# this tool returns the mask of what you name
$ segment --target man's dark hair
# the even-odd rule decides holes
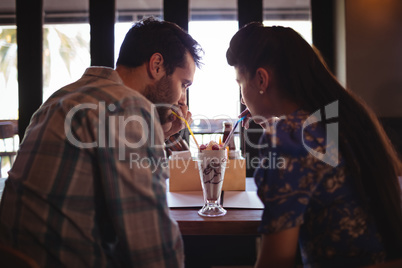
[[[135,23],[126,35],[124,40],[121,46],[119,56],[116,64],[131,67],[137,67],[148,61],[154,53],[160,53],[164,59],[164,67],[166,70],[167,75],[172,74],[177,67],[184,67],[185,62],[185,56],[186,52],[189,52],[194,60],[197,67],[199,67],[201,58],[200,53],[202,50],[200,46],[192,37],[176,24],[170,22],[158,20],[152,17],[150,17]]]

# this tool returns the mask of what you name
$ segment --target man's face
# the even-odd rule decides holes
[[[191,84],[193,80],[195,71],[195,63],[193,59],[188,52],[186,55],[186,62],[184,67],[177,67],[173,73],[168,76],[166,75],[159,80],[153,85],[147,87],[145,96],[153,103],[156,105],[162,124],[166,123],[168,121],[167,117],[171,114],[170,109],[174,106],[186,105],[186,91]]]

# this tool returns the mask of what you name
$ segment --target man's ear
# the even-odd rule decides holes
[[[159,79],[165,75],[165,70],[163,65],[164,61],[163,56],[159,53],[154,53],[150,58],[149,60],[148,71],[152,79]]]
[[[259,90],[261,94],[265,93],[268,87],[270,81],[269,80],[269,75],[268,71],[264,68],[261,67],[256,70],[256,82],[258,86]],[[262,92],[264,93],[261,93]]]

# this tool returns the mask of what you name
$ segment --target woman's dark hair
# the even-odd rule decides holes
[[[119,56],[116,65],[123,65],[129,67],[137,67],[148,61],[154,53],[160,53],[164,59],[164,65],[167,75],[169,75],[173,73],[176,67],[184,67],[185,61],[185,53],[189,52],[199,68],[201,58],[200,54],[202,50],[200,46],[191,36],[178,26],[173,23],[165,21],[161,21],[151,17],[135,23],[126,35],[124,40],[121,46]]]
[[[387,254],[389,259],[402,258],[402,223],[401,192],[397,176],[401,176],[401,163],[392,145],[377,118],[364,102],[351,92],[340,85],[335,77],[329,70],[317,51],[313,48],[296,32],[290,28],[278,27],[265,27],[260,23],[251,23],[238,31],[232,39],[226,55],[229,65],[237,67],[249,77],[253,77],[260,66],[266,68],[283,96],[299,104],[301,108],[311,113],[316,111],[335,101],[339,101],[339,146],[341,154],[345,160],[347,170],[353,179],[366,206],[372,211],[380,233],[383,239]]]

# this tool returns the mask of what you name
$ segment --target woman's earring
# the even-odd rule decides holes
[[[265,91],[261,90],[258,92],[262,95],[265,93],[263,92]]]

